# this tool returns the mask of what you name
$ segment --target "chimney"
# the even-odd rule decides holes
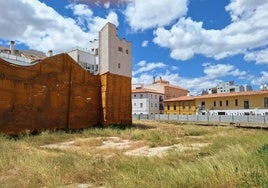
[[[51,50],[50,49],[47,53],[47,57],[49,57],[53,56],[53,51]]]
[[[10,52],[13,56],[15,54],[15,50],[14,47],[15,41],[10,41]]]

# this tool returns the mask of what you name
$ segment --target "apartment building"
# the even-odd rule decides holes
[[[167,114],[173,114],[192,115],[199,114],[222,115],[268,115],[268,90],[261,90],[259,91],[254,91],[236,92],[230,93],[210,94],[198,96],[187,96],[170,99],[164,101],[164,112]]]
[[[162,93],[160,93],[154,90],[143,88],[139,88],[141,89],[136,89],[132,90],[132,114],[158,114],[163,112],[164,108],[163,104],[164,94]]]
[[[164,99],[168,99],[182,96],[186,96],[189,92],[189,91],[181,87],[170,84],[169,81],[163,80],[161,76],[159,80],[154,80],[152,84],[144,86],[144,88],[151,89],[164,94]]]
[[[48,56],[44,53],[39,51],[33,50],[19,50],[15,49],[15,41],[10,41],[10,43],[9,47],[1,46],[0,47],[0,58],[1,58],[13,64],[25,66],[29,66],[47,57]],[[52,56],[51,55],[53,52],[50,50],[48,53],[48,55]]]
[[[252,91],[252,87],[248,85],[245,86],[241,85],[235,85],[234,81],[230,81],[228,82],[222,82],[218,83],[216,87],[210,88],[209,88],[207,92],[208,94],[219,93],[224,93],[239,92],[248,91]]]

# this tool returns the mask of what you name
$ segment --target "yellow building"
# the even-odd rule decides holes
[[[170,99],[164,101],[164,112],[167,114],[174,114],[189,115],[200,114],[223,115],[268,115],[268,89],[263,91],[236,92],[231,93],[217,94],[211,94],[199,96],[186,96]]]

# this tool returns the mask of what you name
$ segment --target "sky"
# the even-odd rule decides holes
[[[98,32],[108,21],[118,26],[118,34],[120,38],[124,38],[132,43],[132,83],[150,84],[155,76],[156,80],[161,77],[173,84],[189,90],[192,95],[199,95],[201,91],[215,86],[220,82],[234,81],[238,85],[251,85],[255,91],[260,89],[260,84],[268,84],[268,0],[262,0],[140,0],[30,0],[0,0],[0,46],[8,46],[11,39],[16,41],[15,49],[33,49],[45,52],[52,50],[56,53],[62,53],[77,47],[87,48],[90,41],[98,37]]]

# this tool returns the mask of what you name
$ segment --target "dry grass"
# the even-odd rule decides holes
[[[135,121],[133,127],[122,129],[115,127],[111,127],[103,129],[92,128],[79,133],[54,132],[54,133],[45,132],[37,136],[24,135],[16,139],[0,136],[0,187],[78,187],[83,184],[93,187],[229,187],[268,187],[268,142],[267,131],[238,129],[231,127],[210,127],[190,125],[178,125],[151,121],[147,122]],[[137,150],[145,147],[152,151],[160,148],[165,151],[159,155],[126,155],[127,152]],[[40,147],[50,144],[62,147]]]

